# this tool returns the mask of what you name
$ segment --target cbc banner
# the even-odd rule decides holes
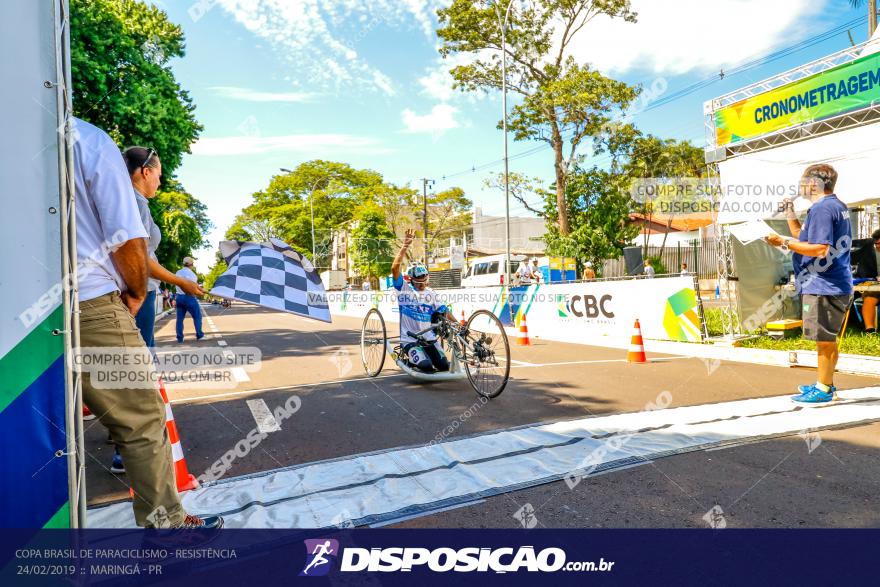
[[[534,285],[509,288],[498,286],[438,290],[437,294],[451,309],[456,317],[467,316],[479,309],[489,310],[496,314],[506,326],[516,327],[525,316],[530,336],[563,342],[586,344],[603,342],[620,343],[629,341],[635,320],[639,320],[643,336],[650,339],[689,342],[702,342],[702,330],[693,277],[679,277]],[[331,312],[336,315],[362,317],[373,307],[378,308],[387,322],[397,322],[399,313],[394,289],[377,292],[328,292]],[[388,336],[395,336],[392,328]]]

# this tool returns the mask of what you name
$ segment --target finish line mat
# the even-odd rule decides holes
[[[880,386],[842,391],[834,403],[805,406],[791,402],[789,395],[603,416],[524,426],[426,445],[391,449],[294,466],[211,483],[182,495],[184,507],[189,513],[220,513],[231,528],[311,528],[359,526],[423,514],[491,496],[579,475],[597,474],[676,454],[837,427],[846,427],[880,421]],[[88,528],[135,527],[131,505],[125,502],[88,510]]]

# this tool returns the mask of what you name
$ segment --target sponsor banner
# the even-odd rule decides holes
[[[516,327],[525,316],[530,336],[564,342],[587,344],[601,338],[612,338],[629,341],[635,320],[639,320],[644,338],[661,340],[698,342],[702,340],[702,331],[693,276],[663,278],[584,282],[567,284],[541,284],[509,288],[499,286],[437,290],[438,297],[450,307],[456,318],[467,317],[476,310],[487,309],[497,315],[505,326]],[[399,314],[395,292],[328,292],[331,312],[340,315],[363,317],[371,307],[378,308],[387,322],[397,322]],[[396,336],[394,329],[389,328],[389,336]]]
[[[880,100],[880,53],[875,53],[733,104],[715,112],[716,146],[722,146],[753,138],[808,122],[830,117],[868,106]]]
[[[0,35],[0,54],[8,56],[0,61],[0,77],[3,81],[4,130],[0,143],[0,192],[3,196],[3,262],[0,268],[0,433],[0,527],[56,527],[69,525],[66,443],[63,315],[62,295],[69,283],[62,277],[58,131],[64,127],[57,117],[56,41],[60,39],[58,15],[63,12],[60,1],[11,0],[3,6],[15,19],[7,19]]]
[[[256,582],[267,585],[449,585],[459,581],[477,582],[481,585],[576,585],[599,584],[628,585],[736,585],[755,580],[765,584],[844,585],[872,584],[876,582],[876,545],[880,537],[879,530],[740,530],[718,525],[711,529],[672,530],[510,529],[355,529],[312,531],[276,530],[237,530],[173,532],[153,531],[41,531],[37,533],[6,530],[0,534],[0,581],[7,585],[41,585],[63,583],[114,585],[241,585]],[[835,544],[836,553],[819,564],[803,564],[803,544]]]

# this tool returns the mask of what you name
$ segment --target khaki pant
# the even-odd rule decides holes
[[[175,526],[181,524],[185,515],[176,489],[172,454],[165,424],[165,407],[156,385],[147,389],[118,388],[108,389],[93,387],[88,373],[83,371],[83,401],[109,431],[124,460],[127,475],[135,495],[133,506],[136,521],[139,526]],[[142,348],[146,356],[150,355],[132,316],[116,292],[80,303],[80,343],[82,347],[113,347]],[[138,366],[125,366],[125,370],[138,369],[153,371],[152,363],[145,360]]]

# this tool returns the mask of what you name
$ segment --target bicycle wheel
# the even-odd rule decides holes
[[[384,320],[379,311],[373,307],[367,314],[362,324],[361,339],[361,355],[366,374],[370,377],[374,377],[380,373],[385,361],[387,335]]]
[[[510,353],[507,335],[499,319],[492,313],[486,310],[479,310],[470,316],[466,324],[467,334],[465,339],[464,362],[467,375],[472,386],[478,395],[491,399],[497,397],[504,389],[509,378],[510,362]]]

